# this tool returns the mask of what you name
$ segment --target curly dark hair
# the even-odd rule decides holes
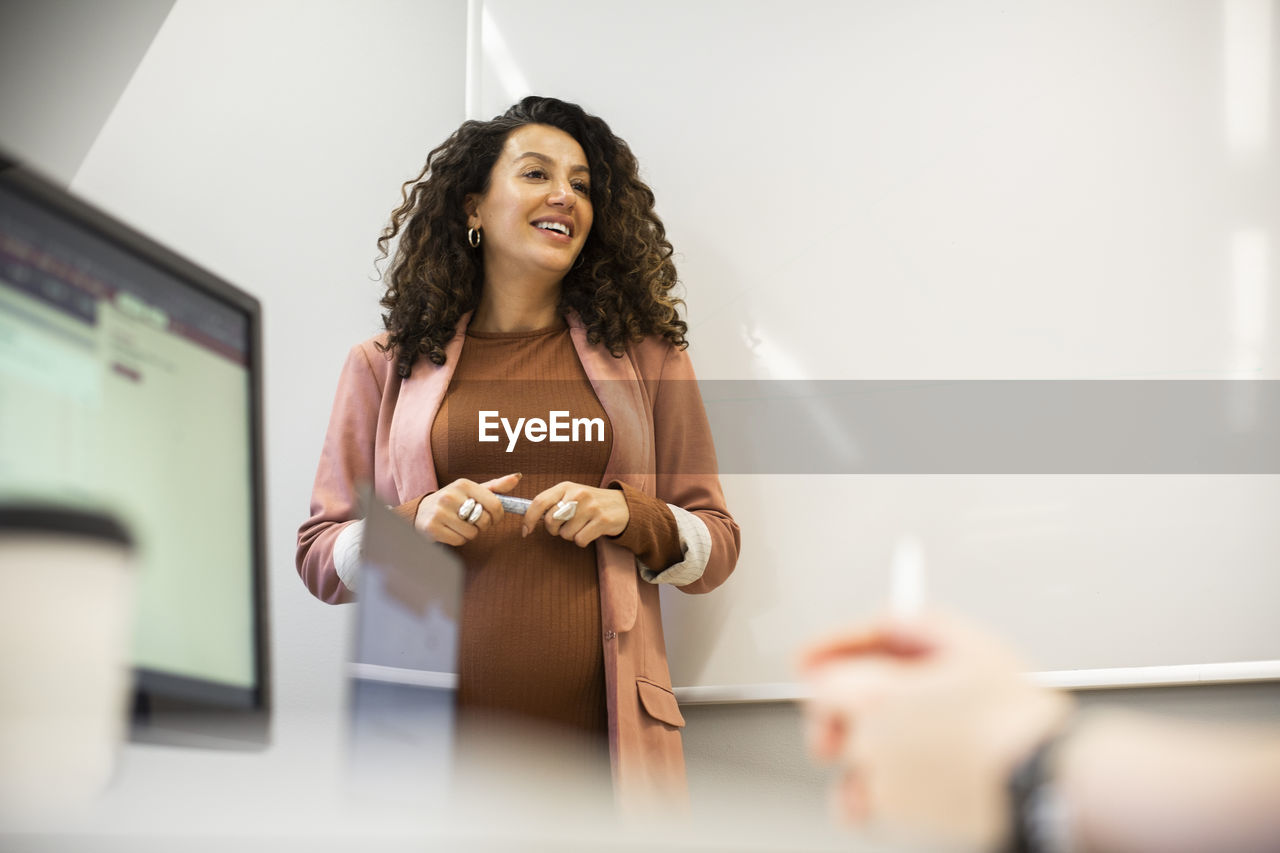
[[[559,310],[575,309],[584,323],[590,343],[603,343],[615,357],[621,357],[627,344],[651,335],[662,336],[676,346],[685,347],[687,326],[677,311],[684,302],[671,293],[678,279],[663,223],[654,211],[654,193],[639,177],[637,160],[625,141],[613,134],[606,123],[574,104],[552,98],[529,96],[490,121],[467,120],[442,144],[430,152],[420,174],[402,186],[402,201],[378,241],[382,259],[387,257],[389,243],[399,235],[399,243],[386,276],[383,323],[389,335],[383,351],[394,351],[399,375],[406,378],[420,355],[438,365],[446,363],[444,348],[462,314],[478,307],[484,276],[482,255],[468,246],[465,198],[488,191],[491,172],[511,131],[528,124],[544,124],[567,132],[582,148],[588,161],[594,222],[576,263],[562,281]]]

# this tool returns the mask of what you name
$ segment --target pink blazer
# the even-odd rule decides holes
[[[428,436],[460,355],[468,319],[466,315],[446,348],[447,362],[441,367],[420,358],[407,380],[396,375],[393,362],[374,346],[379,337],[353,347],[341,374],[312,495],[311,516],[298,531],[297,568],[309,591],[326,602],[341,603],[354,598],[334,570],[333,545],[342,528],[359,516],[356,484],[371,481],[383,500],[405,502],[438,489]],[[623,358],[615,358],[602,346],[588,344],[586,331],[576,314],[569,313],[570,335],[582,364],[611,423],[615,440],[601,485],[618,480],[692,513],[705,523],[711,538],[711,555],[701,578],[678,588],[689,593],[705,593],[720,585],[734,570],[741,532],[727,510],[717,474],[711,434],[688,354],[655,337],[629,347]],[[596,541],[600,589],[611,761],[618,799],[627,812],[651,805],[680,806],[687,798],[680,731],[684,721],[671,688],[661,621],[658,586],[641,580],[633,553],[604,537]]]

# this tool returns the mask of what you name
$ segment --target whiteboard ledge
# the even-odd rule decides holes
[[[1227,683],[1280,680],[1280,660],[1247,662],[1074,670],[1032,673],[1031,678],[1041,685],[1055,688],[1083,690]]]
[[[1071,690],[1087,690],[1271,681],[1280,679],[1280,659],[1248,662],[1052,671],[1030,673],[1031,679],[1042,686]],[[675,693],[680,703],[685,705],[796,701],[808,699],[811,691],[802,683],[772,683],[766,684],[723,686],[677,687]]]
[[[354,662],[348,664],[347,672],[349,677],[358,680],[415,686],[448,689],[457,689],[458,675],[454,673],[427,671]]]

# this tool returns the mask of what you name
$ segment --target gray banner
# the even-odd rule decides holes
[[[721,474],[894,474],[1015,475],[1280,474],[1280,380],[1183,381],[702,381],[700,388],[715,439]]]
[[[696,417],[700,402],[706,409],[722,474],[876,474],[1035,475],[1280,474],[1280,380],[1122,381],[834,381],[714,380],[710,381],[598,382],[594,387],[598,399],[611,400],[613,412],[657,410],[677,414],[656,456],[659,475],[702,474],[688,467],[702,453],[684,453],[697,434],[683,432],[681,420]],[[462,418],[459,429],[449,430],[449,453],[477,460],[478,467],[466,475],[478,481],[544,465],[551,445],[560,442],[611,442],[649,430],[649,424],[599,419],[600,410],[570,412],[568,400],[582,400],[579,383],[497,381],[454,382],[449,394],[462,394],[472,408],[449,408],[450,418]],[[590,482],[599,472],[560,470],[559,477]]]

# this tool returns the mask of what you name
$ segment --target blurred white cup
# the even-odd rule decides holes
[[[131,684],[129,659],[135,578],[134,549],[128,532],[110,516],[59,507],[0,505],[0,723],[0,814],[16,817],[52,815],[90,802],[110,780],[125,730]]]

